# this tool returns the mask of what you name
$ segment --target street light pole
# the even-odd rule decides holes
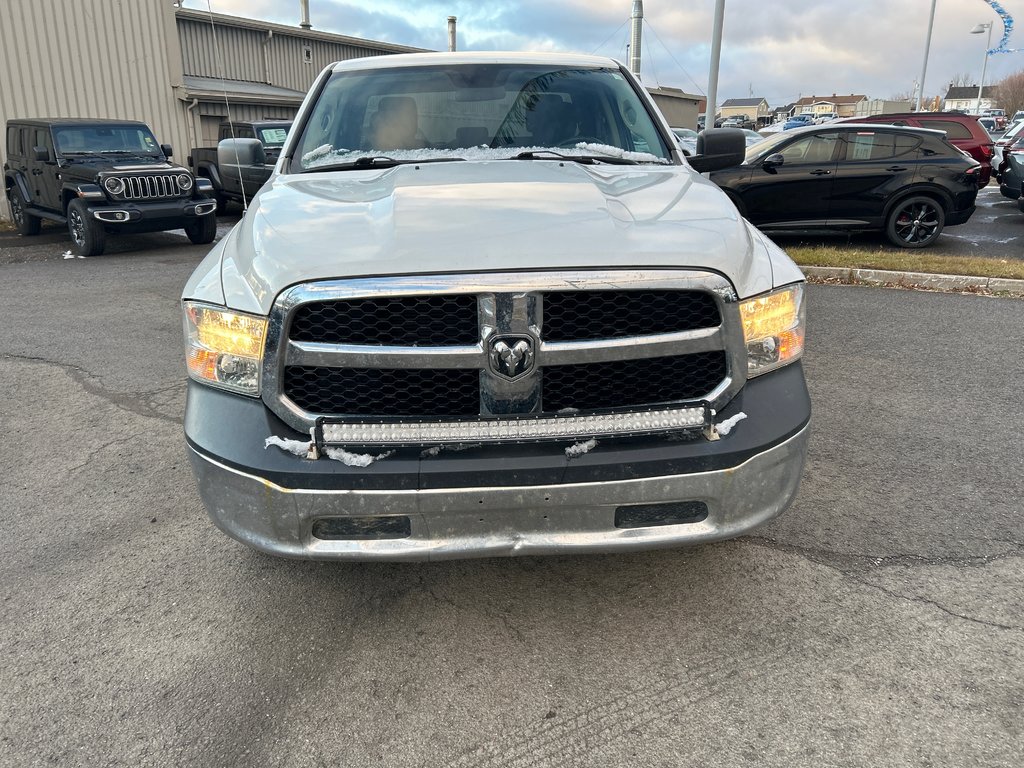
[[[917,111],[921,112],[925,84],[925,80],[927,69],[930,47],[937,0],[932,0],[927,32],[923,66],[920,81],[920,89],[917,100]]]
[[[981,106],[982,94],[986,72],[989,52],[991,45],[991,39],[993,24],[992,21],[976,25],[971,31],[972,34],[980,34],[987,29],[988,33],[987,41],[985,49],[981,79],[978,90],[975,114],[980,116],[981,112]]]
[[[715,117],[717,110],[717,95],[722,38],[724,22],[724,12],[725,0],[716,0],[713,30],[709,80],[707,96],[707,104],[705,112],[705,129],[715,127]]]

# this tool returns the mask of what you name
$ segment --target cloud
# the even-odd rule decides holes
[[[727,0],[718,101],[731,97],[764,96],[775,106],[808,94],[862,93],[876,99],[911,90],[921,71],[929,5],[928,0],[787,0],[778,3],[759,0]],[[310,0],[312,24],[319,30],[439,50],[447,45],[446,19],[449,14],[458,16],[459,48],[465,50],[547,50],[595,53],[625,60],[631,0],[544,0],[436,1],[375,0],[371,5],[339,0]],[[707,88],[713,4],[708,0],[646,0],[642,76],[647,83],[675,86],[694,93]],[[976,23],[998,19],[985,0],[942,0],[937,9],[925,94],[942,93],[953,74],[968,72],[979,78],[986,44],[982,36],[968,34]],[[297,25],[299,3],[270,0],[210,0],[214,11]],[[987,83],[1024,67],[1024,53],[989,57]],[[1024,20],[1024,0],[1001,0],[1008,11]],[[186,6],[205,9],[207,0],[186,0]],[[1009,45],[1024,46],[1024,38]]]

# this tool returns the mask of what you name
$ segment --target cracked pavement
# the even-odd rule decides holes
[[[619,556],[530,558],[418,564],[341,565],[278,560],[252,552],[221,535],[206,518],[191,478],[181,432],[184,371],[177,297],[186,277],[203,253],[178,234],[139,237],[149,248],[85,260],[62,260],[63,244],[39,245],[30,260],[0,259],[2,428],[0,503],[0,765],[519,766],[1019,766],[1024,763],[1024,441],[1021,301],[1007,299],[818,285],[809,288],[809,346],[805,364],[815,408],[807,469],[798,499],[789,511],[751,537],[695,548]]]

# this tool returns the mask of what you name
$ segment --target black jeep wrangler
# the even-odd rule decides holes
[[[196,178],[186,169],[170,162],[171,146],[158,144],[147,124],[133,121],[82,119],[28,119],[7,121],[4,184],[14,223],[22,235],[37,235],[43,218],[66,224],[77,252],[84,257],[103,253],[107,234],[150,232],[183,228],[193,244],[211,243],[216,235],[215,205],[209,180]]]

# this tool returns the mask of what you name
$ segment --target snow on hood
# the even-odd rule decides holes
[[[718,187],[684,166],[643,165],[631,166],[592,165],[546,160],[497,160],[484,162],[454,162],[275,176],[257,195],[243,219],[223,244],[221,277],[226,305],[241,310],[267,314],[278,292],[299,282],[322,279],[392,275],[563,268],[697,268],[721,272],[730,279],[741,297],[772,288],[771,262],[752,239],[748,228]]]

